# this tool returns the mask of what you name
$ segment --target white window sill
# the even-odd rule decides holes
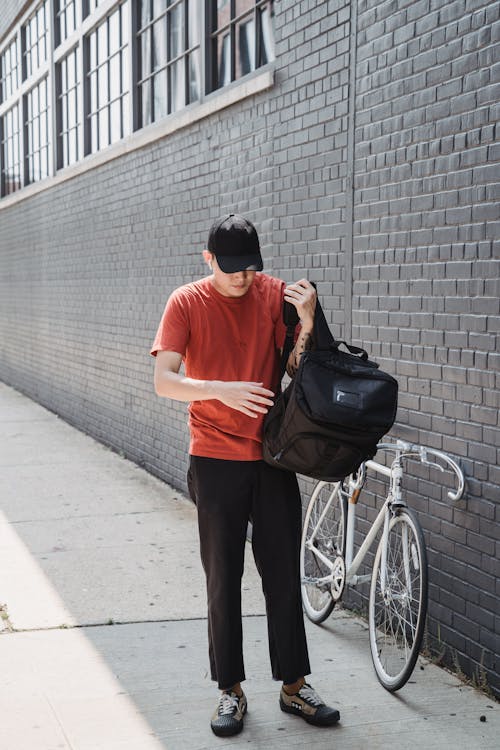
[[[0,210],[7,208],[37,194],[122,156],[144,147],[177,131],[199,121],[242,100],[272,87],[274,82],[274,69],[270,67],[256,72],[247,77],[209,95],[203,101],[195,103],[161,121],[141,129],[103,150],[85,157],[76,163],[58,171],[55,175],[24,187],[12,194],[0,199]]]

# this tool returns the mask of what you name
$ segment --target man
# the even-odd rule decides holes
[[[288,363],[289,372],[297,367],[300,355],[310,343],[317,293],[306,279],[290,285],[262,273],[263,265],[256,228],[242,216],[231,214],[216,221],[209,231],[208,248],[202,254],[213,274],[176,290],[169,298],[151,352],[155,357],[155,388],[158,395],[190,403],[190,463],[187,482],[197,506],[201,556],[207,582],[209,653],[212,677],[222,691],[210,725],[217,736],[230,736],[242,730],[247,703],[240,684],[245,678],[242,649],[241,586],[247,525],[251,517],[253,525],[252,545],[257,568],[261,576],[268,620],[269,647],[273,677],[283,682],[280,695],[280,708],[319,726],[331,725],[340,720],[338,710],[326,706],[304,678],[310,671],[302,611],[299,574],[299,554],[302,516],[300,495],[295,474],[275,469],[263,462],[261,433],[264,416],[271,405],[279,374],[279,358],[285,335],[282,313],[283,298],[296,308],[302,325]],[[184,361],[185,375],[179,372]]]

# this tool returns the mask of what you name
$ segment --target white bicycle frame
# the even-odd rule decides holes
[[[392,444],[379,444],[378,449],[396,450],[396,455],[390,467],[373,460],[367,460],[363,466],[389,478],[390,482],[389,491],[385,501],[353,560],[356,505],[365,477],[365,468],[361,468],[357,475],[348,478],[348,503],[345,551],[345,584],[354,585],[371,580],[371,574],[357,576],[357,571],[383,525],[382,540],[384,541],[380,569],[382,593],[385,593],[387,544],[392,507],[407,507],[402,498],[401,485],[403,474],[402,460],[403,454],[418,454],[422,463],[436,467],[444,471],[443,465],[428,460],[428,453],[441,459],[452,468],[460,481],[456,493],[448,492],[448,497],[455,502],[462,497],[465,485],[463,472],[455,461],[442,452],[411,444],[399,440]],[[331,572],[329,575],[315,580],[317,584],[328,583],[333,579],[335,563],[330,560],[314,546],[313,541],[330,507],[333,497],[333,493],[322,512],[313,533],[307,543],[309,550],[323,562]],[[410,581],[409,568],[410,555],[407,540],[403,536],[403,561],[405,568],[407,581]],[[321,481],[317,486],[317,492],[329,483]],[[404,526],[403,534],[407,535],[407,530]]]

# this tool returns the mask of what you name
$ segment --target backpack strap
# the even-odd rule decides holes
[[[316,304],[313,329],[312,335],[313,341],[313,346],[315,350],[327,350],[334,346],[336,342],[331,332],[323,310],[319,301],[317,298]]]
[[[277,387],[276,390],[276,396],[281,392],[281,382],[285,372],[288,359],[294,347],[294,335],[296,326],[290,323],[287,327],[280,363],[280,367]]]
[[[313,349],[329,349],[336,344],[336,342],[330,330],[320,303],[317,297],[316,302],[313,331],[312,330]],[[287,325],[286,334],[281,357],[278,383],[276,391],[278,395],[281,391],[281,382],[286,370],[287,361],[294,346],[294,338],[296,323],[293,322]]]

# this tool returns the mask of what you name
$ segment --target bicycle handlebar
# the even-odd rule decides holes
[[[440,464],[436,462],[428,460],[428,455],[434,456],[440,459],[452,469],[458,480],[458,489],[454,492],[448,491],[447,495],[452,502],[458,501],[463,495],[465,487],[465,479],[463,471],[456,461],[446,454],[441,451],[423,446],[406,442],[399,439],[394,443],[379,443],[376,450],[394,450],[401,456],[406,456],[413,455],[418,456],[422,464],[433,466],[444,472],[444,467]]]

